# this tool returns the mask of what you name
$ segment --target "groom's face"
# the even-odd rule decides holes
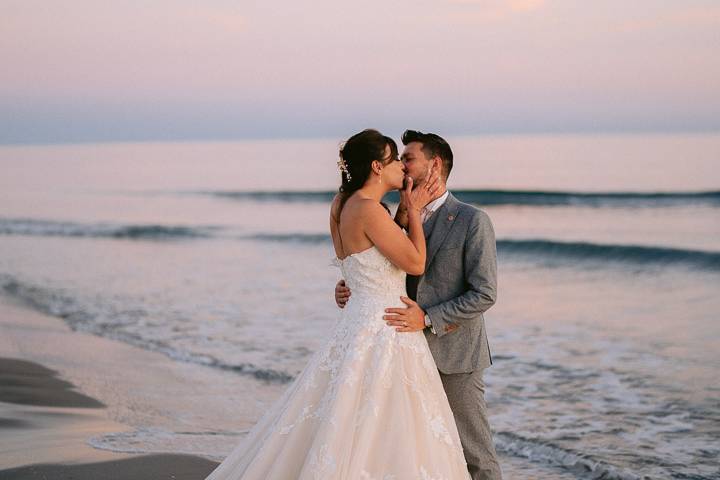
[[[410,142],[405,147],[401,156],[401,160],[405,166],[406,172],[413,180],[414,185],[417,185],[425,179],[429,173],[432,162],[426,156],[422,148],[422,142]]]

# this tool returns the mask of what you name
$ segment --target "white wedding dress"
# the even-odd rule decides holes
[[[352,294],[329,340],[311,359],[306,367],[239,444],[206,480],[416,480],[470,480],[453,416],[437,369],[422,331],[398,333],[381,319],[387,306],[403,306],[398,297],[406,295],[404,272],[396,267],[374,247],[342,259],[335,259]]]

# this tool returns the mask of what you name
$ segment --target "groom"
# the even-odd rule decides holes
[[[496,249],[494,231],[490,218],[484,211],[459,201],[445,188],[453,163],[453,153],[447,142],[438,135],[407,130],[401,138],[405,147],[401,158],[416,187],[429,180],[431,170],[440,172],[441,187],[437,196],[426,205],[421,214],[427,245],[426,270],[422,276],[407,276],[407,290],[409,298],[401,297],[407,308],[387,308],[384,318],[388,325],[402,332],[423,330],[436,363],[457,425],[469,471],[473,480],[500,480],[502,476],[488,423],[484,394],[483,369],[492,364],[483,315],[496,301]],[[341,279],[336,286],[335,295],[338,306],[343,309],[351,293]],[[407,213],[405,205],[400,204],[394,221],[407,229]]]

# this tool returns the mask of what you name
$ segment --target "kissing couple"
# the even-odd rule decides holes
[[[314,353],[308,364],[244,438],[206,480],[500,480],[502,476],[489,427],[484,396],[483,370],[492,364],[483,314],[496,302],[497,276],[496,244],[492,223],[486,212],[458,200],[445,188],[453,166],[453,153],[448,143],[438,135],[409,130],[401,136],[404,148],[401,156],[394,140],[370,128],[350,137],[339,149],[341,185],[331,205],[329,224],[338,266],[342,276],[335,288],[335,299],[340,309],[338,322],[324,346]],[[394,218],[381,199],[392,190],[400,190],[400,203]]]

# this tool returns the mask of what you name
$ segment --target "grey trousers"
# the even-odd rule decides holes
[[[456,422],[469,471],[473,480],[502,480],[502,474],[493,442],[490,427],[488,422],[486,405],[484,397],[485,385],[482,379],[483,369],[478,369],[471,373],[447,374],[439,372]]]

